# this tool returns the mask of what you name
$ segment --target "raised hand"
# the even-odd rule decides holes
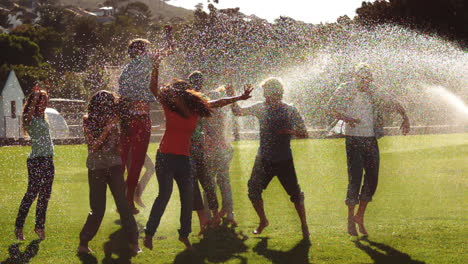
[[[248,84],[244,86],[244,91],[240,98],[242,100],[246,100],[252,97],[251,95],[250,95],[254,88],[253,87],[251,84]]]

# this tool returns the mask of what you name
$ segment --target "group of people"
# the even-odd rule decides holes
[[[86,165],[88,169],[90,212],[80,233],[79,253],[86,253],[91,251],[88,245],[97,232],[104,216],[106,205],[106,188],[110,188],[131,248],[136,253],[141,251],[138,241],[138,230],[134,215],[140,213],[135,204],[142,205],[141,194],[144,185],[138,184],[140,174],[144,164],[151,134],[150,103],[157,100],[161,104],[165,118],[165,131],[156,154],[155,170],[159,188],[145,228],[144,246],[153,249],[153,239],[172,194],[174,179],[179,189],[180,199],[180,220],[179,239],[187,249],[193,249],[188,237],[192,230],[192,211],[196,211],[200,222],[200,235],[210,226],[218,226],[222,219],[236,227],[229,174],[229,167],[233,152],[224,135],[224,112],[218,109],[230,104],[234,116],[254,116],[259,120],[260,143],[248,185],[248,196],[259,219],[259,224],[253,233],[260,234],[269,224],[264,207],[262,192],[276,175],[294,204],[301,223],[302,234],[304,238],[310,237],[304,202],[304,194],[299,186],[290,145],[292,137],[307,138],[308,134],[302,116],[294,106],[283,102],[284,86],[278,78],[268,78],[261,83],[264,101],[255,103],[247,107],[240,107],[236,102],[250,98],[253,87],[246,84],[242,94],[235,96],[234,88],[230,86],[203,94],[203,74],[197,70],[188,76],[188,81],[175,79],[166,85],[159,85],[159,65],[162,55],[171,53],[166,51],[153,54],[148,51],[149,40],[135,39],[127,46],[131,61],[124,69],[120,77],[118,94],[103,90],[97,92],[91,97],[86,114],[83,119],[83,128],[88,150]],[[382,113],[390,110],[398,112],[403,118],[401,129],[404,135],[410,131],[410,123],[403,107],[396,100],[381,93],[374,87],[371,70],[367,65],[361,64],[356,67],[354,78],[338,87],[329,103],[330,115],[340,121],[340,127],[346,139],[346,148],[348,171],[348,189],[345,202],[348,207],[348,234],[358,236],[356,225],[362,235],[368,235],[364,225],[364,213],[376,190],[379,167],[379,153],[377,139],[383,135]],[[15,226],[15,236],[20,240],[24,240],[23,229],[25,218],[34,199],[38,196],[35,231],[41,239],[45,239],[44,223],[54,175],[53,146],[44,113],[48,100],[47,91],[35,87],[25,102],[21,123],[32,140],[32,150],[27,160],[28,174],[28,188],[20,206]],[[205,193],[210,214],[206,213],[198,181]],[[220,210],[216,193],[216,183],[221,187],[222,205]],[[127,169],[127,180],[123,179]],[[221,97],[223,91],[227,97]]]

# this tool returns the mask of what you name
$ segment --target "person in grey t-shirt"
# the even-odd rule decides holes
[[[290,146],[290,141],[293,135],[302,138],[307,138],[308,134],[303,120],[297,109],[293,106],[285,103],[282,100],[284,91],[282,82],[275,78],[269,78],[262,83],[265,101],[256,103],[248,107],[242,108],[235,104],[232,105],[233,115],[240,116],[252,115],[258,118],[260,126],[260,144],[255,162],[250,179],[248,183],[248,195],[260,219],[259,226],[252,232],[255,234],[261,234],[264,228],[269,225],[264,209],[262,194],[274,176],[277,176],[295,206],[297,212],[301,221],[303,237],[308,239],[309,233],[304,205],[304,195],[299,186],[294,166],[293,158]],[[227,91],[232,93],[232,87],[227,87]]]

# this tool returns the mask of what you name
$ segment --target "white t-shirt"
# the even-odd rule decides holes
[[[354,126],[356,127],[351,127],[349,124],[345,123],[345,127],[344,131],[345,135],[352,136],[370,137],[374,136],[374,123],[372,103],[371,97],[366,93],[358,91],[354,95],[351,102],[349,106],[346,110],[346,115],[355,119],[359,119],[361,121]]]

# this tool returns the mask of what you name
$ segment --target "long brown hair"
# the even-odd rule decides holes
[[[99,137],[108,121],[110,119],[118,115],[118,99],[117,95],[111,92],[104,90],[102,90],[95,93],[92,97],[89,103],[87,108],[88,114],[83,117],[83,125],[90,129],[91,133],[94,138]]]
[[[27,97],[23,106],[21,120],[23,133],[26,135],[27,133],[25,127],[29,125],[32,119],[32,117],[37,117],[43,115],[44,115],[44,113],[39,111],[40,110],[39,105],[39,103],[49,94],[44,90],[39,90],[39,88],[35,89],[33,89],[33,90]],[[40,93],[36,103],[33,109],[33,101],[36,93]],[[30,119],[28,119],[28,115],[31,111],[33,112]]]
[[[192,113],[196,113],[202,117],[207,117],[211,116],[211,110],[208,103],[207,99],[204,98],[202,93],[197,92],[193,90],[191,85],[188,82],[180,80],[174,80],[169,84],[165,86],[167,87],[162,88],[159,97],[161,104],[173,111],[186,118],[188,117],[178,108],[174,102],[175,98],[181,98],[183,102]]]

